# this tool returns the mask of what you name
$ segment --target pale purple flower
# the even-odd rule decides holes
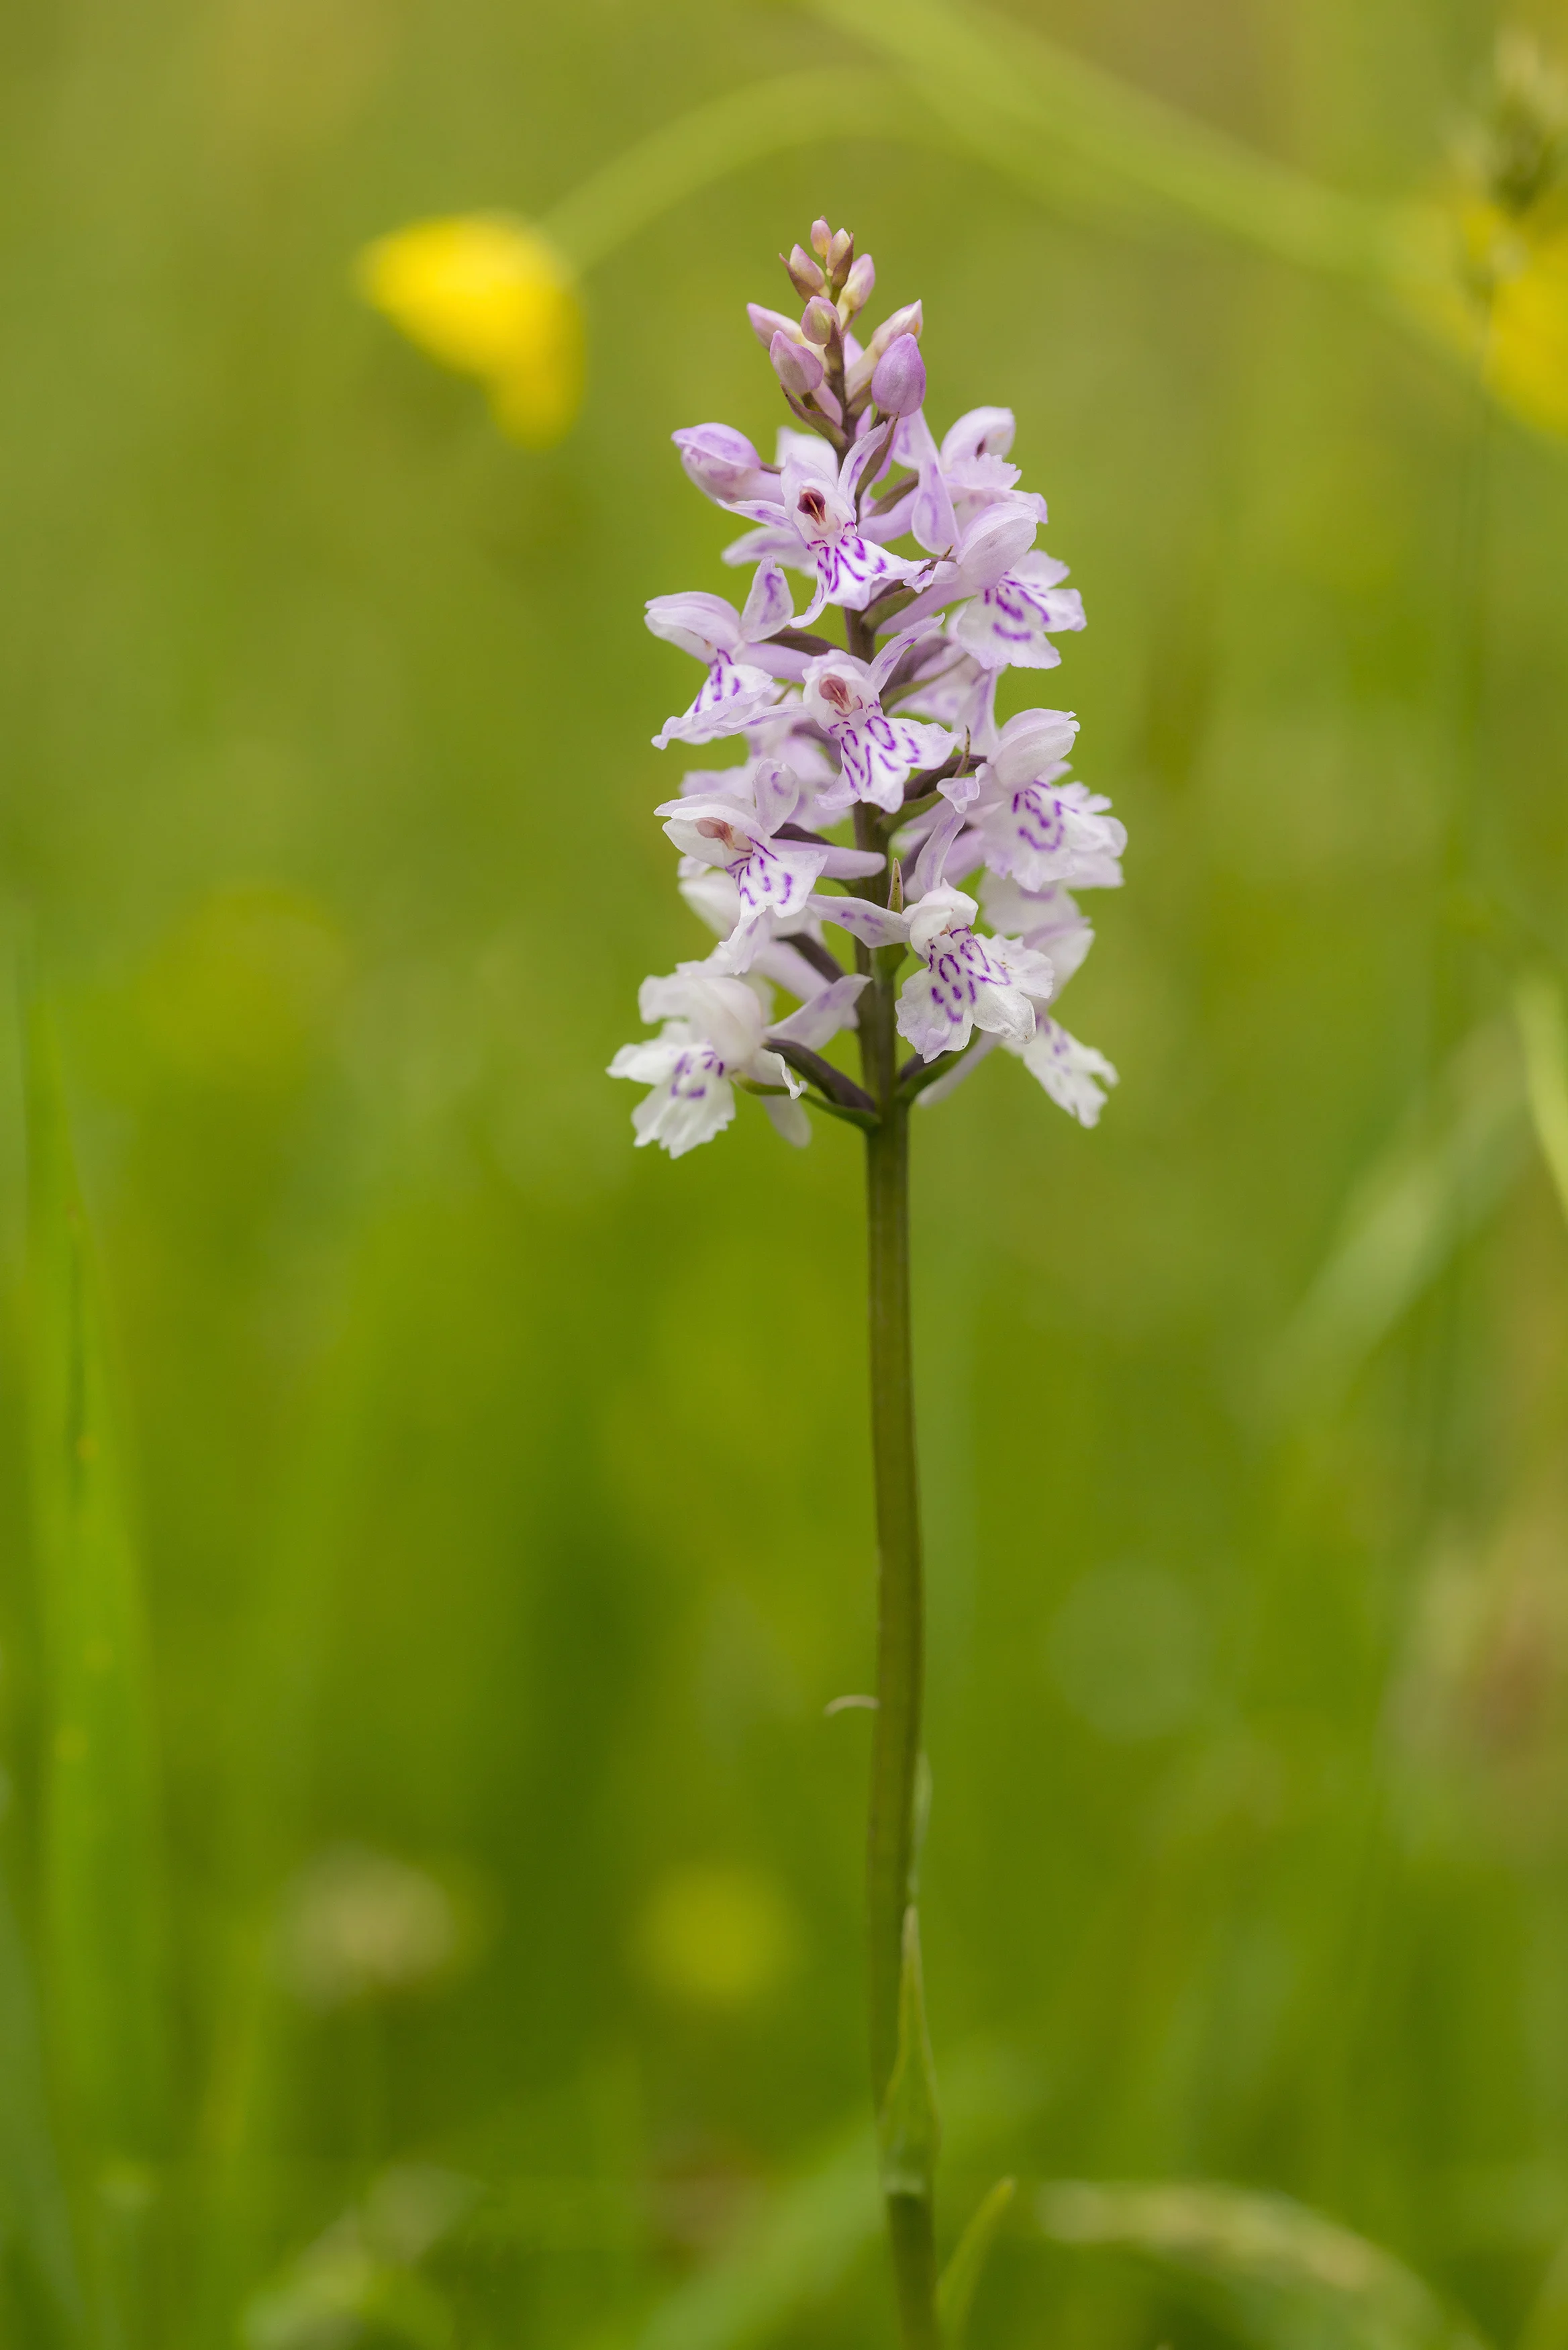
[[[914,659],[909,682],[899,691],[903,712],[929,720],[949,728],[961,740],[967,738],[975,753],[984,755],[996,743],[995,700],[1000,671],[982,667],[944,633],[926,639]],[[973,797],[973,776],[957,780],[950,789],[954,797],[967,781],[967,796]]]
[[[798,1143],[810,1139],[810,1126],[794,1104],[805,1085],[768,1041],[770,1035],[816,1047],[855,1019],[855,1000],[865,983],[854,974],[823,987],[789,1019],[769,1027],[770,990],[759,982],[719,972],[711,962],[680,963],[672,975],[647,979],[639,991],[639,1010],[646,1023],[663,1022],[659,1037],[621,1047],[607,1073],[647,1085],[651,1090],[632,1114],[639,1148],[657,1142],[674,1159],[717,1135],[733,1120],[736,1081],[769,1088],[763,1104],[786,1139]]]
[[[951,624],[953,636],[981,665],[997,670],[1008,666],[1047,668],[1058,665],[1061,655],[1050,639],[1053,633],[1081,630],[1085,624],[1079,591],[1060,588],[1068,567],[1041,551],[1025,554],[1001,577],[959,609]]]
[[[804,683],[804,709],[833,742],[840,761],[841,779],[837,795],[823,794],[819,805],[826,810],[836,805],[840,811],[856,801],[871,803],[891,813],[901,805],[907,780],[915,770],[940,766],[954,748],[952,736],[940,726],[884,712],[879,694],[906,650],[903,639],[894,639],[869,665],[846,653],[817,656],[808,666]]]
[[[986,407],[970,411],[950,429],[939,448],[921,411],[903,418],[895,442],[895,460],[913,470],[919,478],[908,496],[901,526],[909,530],[919,544],[936,555],[951,556],[968,525],[985,506],[1000,499],[1012,498],[1028,508],[1039,525],[1046,520],[1045,502],[1036,494],[1016,492],[1020,470],[1004,460],[1016,429],[1012,411]]]
[[[766,935],[753,950],[751,974],[773,983],[804,1002],[818,993],[826,983],[823,973],[791,941],[804,935],[821,946],[821,908],[814,898],[801,912],[788,918],[770,917],[761,927]],[[739,892],[729,871],[682,856],[678,864],[678,890],[687,905],[723,945],[732,939],[742,916]]]
[[[1096,1124],[1106,1099],[1105,1089],[1119,1082],[1116,1068],[1096,1048],[1082,1043],[1053,1019],[1043,1014],[1037,1018],[1033,1035],[1023,1045],[1011,1046],[1056,1104],[1087,1128]]]
[[[967,653],[984,669],[1056,666],[1061,656],[1050,639],[1054,632],[1081,629],[1085,623],[1079,593],[1060,588],[1068,567],[1033,547],[1039,522],[1032,501],[1008,491],[982,504],[963,528],[951,557],[937,566],[928,585],[900,617],[907,627],[950,606],[950,633]]]
[[[1008,1025],[994,1024],[975,1040],[961,1060],[919,1097],[924,1107],[948,1097],[998,1044],[1022,1060],[1053,1099],[1085,1128],[1096,1124],[1108,1088],[1118,1082],[1116,1069],[1100,1052],[1073,1036],[1046,1011],[1082,963],[1093,941],[1094,931],[1067,891],[1055,887],[1038,893],[1025,891],[1011,879],[988,877],[982,888],[986,916],[1002,935],[978,943],[1015,978],[1034,1018],[1027,1034],[1020,1019]]]
[[[926,1061],[967,1046],[975,1027],[1022,1045],[1034,1034],[1035,1017],[1032,996],[1050,996],[1054,973],[1048,958],[1016,942],[983,936],[971,928],[979,909],[974,899],[943,882],[925,893],[908,911],[909,943],[927,967],[907,980],[900,993],[897,1015],[898,1029]]]
[[[801,798],[801,784],[792,770],[777,760],[751,762],[740,791],[689,795],[659,806],[667,835],[686,858],[725,870],[735,887],[738,911],[735,925],[713,962],[716,968],[739,973],[749,970],[758,948],[784,924],[803,914],[815,886],[823,878],[862,878],[879,870],[886,861],[879,852],[859,851],[820,840],[779,837],[780,829],[793,819]]]
[[[981,884],[981,903],[988,923],[999,933],[1020,938],[1025,946],[1045,953],[1054,967],[1054,1000],[1082,966],[1094,942],[1094,926],[1065,888],[1053,884],[1039,891],[1025,890],[1016,880],[988,873]]]
[[[979,771],[979,787],[967,815],[992,871],[1016,879],[1026,889],[1037,890],[1054,881],[1112,888],[1121,884],[1119,859],[1126,844],[1126,827],[1105,812],[1112,804],[1079,782],[1061,782],[1078,724],[1072,713],[1038,710],[1021,712],[1002,728],[996,749]]]
[[[888,588],[924,576],[928,564],[894,555],[859,529],[859,494],[866,476],[887,462],[890,444],[888,432],[865,433],[838,467],[826,445],[795,434],[783,463],[778,494],[729,501],[731,509],[763,526],[726,550],[726,560],[742,562],[765,556],[815,575],[815,594],[796,625],[808,629],[828,603],[859,611]]]
[[[762,992],[743,979],[715,973],[706,963],[680,963],[673,975],[645,980],[639,993],[639,1014],[646,1023],[663,1022],[659,1038],[621,1047],[609,1065],[608,1075],[648,1085],[652,1089],[632,1113],[639,1148],[658,1142],[674,1159],[723,1130],[734,1118],[733,1082],[738,1076],[780,1089],[786,1098],[805,1089],[784,1060],[763,1045],[765,1013]]]
[[[718,596],[697,591],[650,598],[645,609],[649,629],[707,662],[709,673],[687,712],[668,721],[652,742],[660,750],[676,739],[697,744],[740,732],[767,714],[780,700],[778,680],[746,656],[793,618],[793,599],[776,563],[760,566],[742,613]]]

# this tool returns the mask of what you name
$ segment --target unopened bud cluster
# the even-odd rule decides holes
[[[875,290],[876,268],[870,255],[856,255],[853,235],[819,219],[811,231],[811,252],[796,244],[783,265],[805,307],[799,320],[760,305],[747,306],[753,328],[767,351],[790,406],[803,422],[827,435],[843,452],[869,406],[882,416],[911,414],[924,402],[924,371],[918,346],[923,317],[919,302],[896,312],[878,328],[863,348],[857,344],[852,325]]]
[[[1005,408],[971,409],[938,441],[926,419],[921,305],[897,308],[863,339],[857,329],[877,275],[848,233],[820,219],[783,260],[801,315],[748,306],[794,422],[781,427],[771,462],[731,425],[704,423],[674,433],[688,477],[718,505],[750,525],[723,553],[753,575],[742,606],[700,590],[652,598],[647,624],[704,665],[696,699],[655,737],[657,746],[733,743],[735,763],[691,772],[658,812],[678,853],[680,894],[720,941],[707,957],[643,983],[639,1008],[660,1035],[618,1053],[609,1071],[650,1087],[632,1118],[639,1139],[680,1155],[732,1122],[736,1087],[755,1093],[785,1139],[809,1140],[808,1105],[871,1123],[888,1109],[822,1056],[834,1036],[857,1026],[872,972],[898,974],[896,1025],[911,1051],[896,1085],[934,1099],[999,1043],[1021,1057],[1056,1103],[1093,1125],[1116,1072],[1054,1019],[1055,997],[1084,960],[1095,934],[1068,889],[1119,886],[1125,834],[1106,801],[1068,773],[1078,723],[1070,712],[1032,707],[998,722],[996,691],[1004,671],[1056,666],[1055,635],[1085,625],[1066,569],[1034,545],[1047,511],[1009,459],[1015,422]],[[853,962],[833,951],[829,931],[846,941]],[[796,1001],[776,1017],[775,988]]]

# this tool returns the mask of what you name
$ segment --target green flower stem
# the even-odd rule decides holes
[[[878,2113],[886,2104],[899,2052],[905,1918],[916,1856],[917,1778],[921,1745],[924,1657],[924,1600],[915,1429],[909,1277],[909,1107],[896,1093],[894,1012],[899,949],[874,956],[872,983],[863,998],[862,1035],[867,1083],[882,1107],[879,1124],[867,1134],[868,1313],[872,1446],[877,1542],[877,1710],[874,1718],[867,1849],[870,2033],[873,2092]],[[933,2350],[938,2339],[932,2203],[929,2192],[889,2192],[888,2216],[904,2350]]]
[[[872,1449],[877,1548],[877,1654],[867,1841],[869,2036],[874,2106],[884,2126],[900,2101],[889,2095],[919,2057],[929,2075],[918,1964],[918,1931],[911,1911],[919,1853],[924,1664],[924,1596],[914,1398],[909,1268],[909,1103],[898,1087],[897,993],[904,949],[897,945],[857,956],[871,982],[859,1001],[862,1086],[877,1107],[877,1121],[867,1130],[868,1323]],[[931,2169],[935,2116],[917,2097],[917,2123],[929,2122],[924,2139],[892,2174],[884,2164],[887,2213],[903,2350],[939,2350]],[[862,614],[846,614],[847,650],[864,660],[874,654],[876,634]],[[857,845],[872,847],[876,813],[863,804],[855,811]],[[892,876],[886,872],[862,888],[886,904]]]

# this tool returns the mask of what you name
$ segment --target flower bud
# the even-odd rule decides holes
[[[784,263],[796,293],[805,300],[823,292],[826,282],[821,269],[797,242]]]
[[[732,427],[720,423],[709,423],[677,431],[672,436],[687,476],[707,495],[718,502],[764,495],[776,476],[770,473],[749,440]]]
[[[874,373],[884,353],[903,335],[919,338],[923,324],[923,307],[918,301],[896,311],[876,329],[860,358],[855,360],[847,370],[846,384],[851,412],[858,414],[869,391]]]
[[[854,235],[846,230],[840,230],[833,238],[825,259],[826,274],[836,288],[842,285],[854,257]]]
[[[883,415],[903,417],[921,408],[926,393],[926,371],[918,343],[912,335],[906,333],[896,338],[878,359],[872,378],[872,397]]]
[[[871,255],[864,254],[856,259],[846,276],[839,299],[840,315],[846,320],[855,317],[864,306],[874,288],[876,276],[875,265]]]
[[[808,302],[802,317],[800,330],[807,342],[820,348],[827,348],[838,328],[837,315],[832,304],[823,296],[817,296]]]
[[[906,334],[919,339],[923,328],[923,304],[917,301],[895,311],[879,326],[872,338],[872,347],[879,356],[895,340]]]
[[[747,304],[747,315],[753,330],[765,350],[770,348],[774,336],[782,331],[791,340],[798,340],[799,329],[795,322],[784,315],[760,305]]]
[[[798,399],[805,399],[822,384],[825,371],[822,360],[815,349],[794,340],[784,332],[774,334],[770,349],[771,361],[784,389]]]
[[[812,248],[820,258],[826,259],[829,252],[833,239],[833,233],[826,219],[819,217],[813,224],[810,234]]]

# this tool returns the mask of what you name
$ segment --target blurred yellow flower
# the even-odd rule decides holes
[[[545,240],[522,222],[502,214],[474,214],[418,222],[372,243],[359,256],[358,279],[367,299],[441,363],[484,381],[497,422],[508,435],[531,447],[547,447],[567,432],[580,406],[583,379],[583,322],[573,272]]]
[[[1542,429],[1568,436],[1568,225],[1555,220],[1548,228],[1512,219],[1493,204],[1477,204],[1465,222],[1466,246],[1475,261],[1489,310],[1483,332],[1483,369],[1489,387],[1499,399]]]
[[[1531,36],[1511,32],[1500,39],[1493,86],[1486,105],[1459,143],[1457,182],[1446,208],[1452,235],[1451,274],[1436,298],[1437,323],[1473,355],[1487,387],[1499,400],[1541,430],[1568,438],[1568,82]]]

